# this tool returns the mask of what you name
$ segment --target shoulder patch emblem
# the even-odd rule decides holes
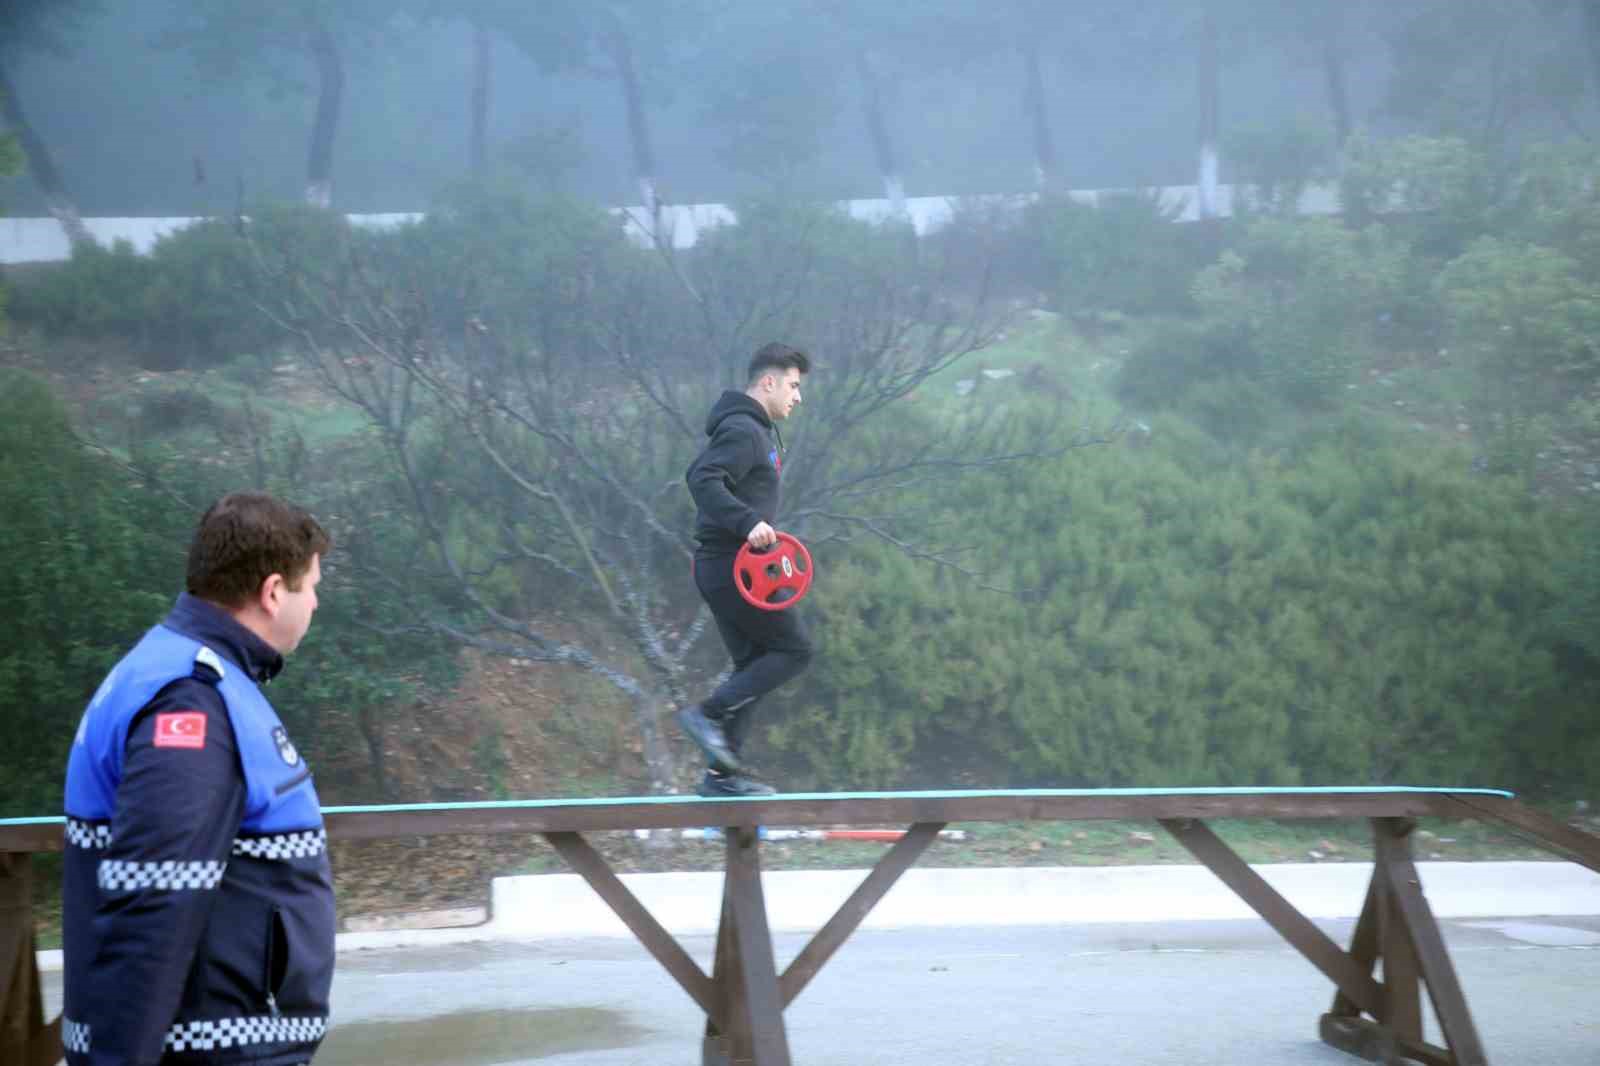
[[[160,748],[200,749],[205,746],[207,715],[200,711],[181,711],[177,712],[157,712],[153,746]]]
[[[289,738],[285,729],[281,725],[273,727],[272,736],[280,756],[286,764],[292,767],[298,765],[301,760],[297,750]]]

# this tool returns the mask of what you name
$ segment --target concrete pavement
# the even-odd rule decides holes
[[[805,1066],[1353,1066],[1360,1062],[1318,1042],[1315,1025],[1334,995],[1329,982],[1258,920],[1086,923],[865,930],[850,939],[785,1014],[793,1062]],[[698,1061],[703,1018],[693,1003],[636,943],[619,938],[593,937],[347,951],[334,982],[334,1025],[316,1066],[687,1066]],[[1600,918],[1519,919],[1445,919],[1442,930],[1493,1066],[1597,1066],[1600,1062]],[[682,941],[701,967],[710,967],[713,938],[693,934]],[[775,949],[780,968],[797,954],[806,936],[778,933]],[[1336,918],[1317,922],[1335,941],[1347,944],[1353,922]],[[50,1010],[59,1005],[59,974],[45,983]]]
[[[993,868],[914,868],[906,873],[866,919],[866,929],[1204,921],[1254,919],[1254,913],[1204,867],[1193,865]],[[478,924],[440,929],[399,929],[339,934],[339,951],[507,940],[520,941],[632,935],[577,874],[547,874],[494,879],[489,919]],[[1569,862],[1418,862],[1429,904],[1439,918],[1600,917],[1600,875]],[[1263,864],[1254,868],[1303,913],[1314,919],[1349,919],[1359,914],[1371,871],[1370,863]],[[775,932],[808,932],[819,928],[865,876],[865,870],[767,872],[763,877],[770,925]],[[624,874],[621,879],[669,931],[680,936],[714,933],[720,908],[721,873]],[[40,952],[41,969],[59,969],[60,951]]]

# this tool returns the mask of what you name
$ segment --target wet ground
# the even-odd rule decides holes
[[[1316,1040],[1317,1019],[1332,1000],[1332,985],[1258,921],[863,931],[847,943],[787,1013],[790,1046],[796,1066],[1001,1066],[1005,1064],[1160,1064],[1164,1066],[1332,1066],[1359,1062]],[[702,1020],[693,1004],[648,955],[630,941],[599,938],[558,942],[469,944],[342,954],[335,989],[336,1025],[316,1063],[347,1064],[618,1066],[698,1063]],[[1446,920],[1445,935],[1491,1063],[1497,1066],[1600,1066],[1600,918]],[[708,936],[683,941],[702,966],[708,966],[712,943]],[[804,936],[778,937],[779,966],[800,951]],[[1350,921],[1318,922],[1337,942],[1348,943]],[[52,1005],[59,1001],[59,973],[47,975]]]

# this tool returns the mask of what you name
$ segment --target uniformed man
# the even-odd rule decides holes
[[[325,1032],[334,955],[335,911],[326,837],[310,770],[262,690],[308,631],[330,538],[307,512],[263,493],[234,493],[219,500],[202,517],[189,552],[185,591],[171,611],[109,672],[83,716],[68,762],[63,886],[64,998],[63,1040],[70,1066],[140,1066],[188,1063],[294,1066],[309,1062]]]

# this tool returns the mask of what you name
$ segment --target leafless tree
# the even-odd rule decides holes
[[[779,523],[821,545],[855,536],[877,536],[935,564],[977,572],[895,504],[926,483],[1089,443],[1052,415],[1030,421],[1025,406],[953,405],[953,391],[932,389],[942,370],[993,341],[1003,322],[981,281],[956,295],[951,256],[835,214],[777,209],[707,237],[691,254],[631,248],[612,230],[598,228],[544,278],[527,278],[522,302],[484,297],[507,286],[486,256],[462,255],[446,278],[422,275],[424,257],[402,252],[427,245],[431,221],[392,240],[357,241],[339,264],[277,261],[268,312],[284,326],[330,390],[362,411],[393,458],[416,516],[442,565],[481,615],[482,627],[427,623],[463,643],[590,671],[630,698],[652,784],[662,790],[678,784],[678,765],[659,718],[701,681],[691,656],[709,621],[690,580],[692,509],[682,475],[703,438],[702,419],[720,389],[741,387],[745,361],[760,342],[778,337],[811,349],[817,364],[785,455],[785,511]],[[581,641],[554,636],[562,613],[604,618],[606,632]]]

